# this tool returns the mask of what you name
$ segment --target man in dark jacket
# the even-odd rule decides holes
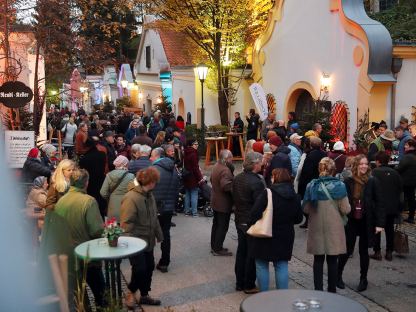
[[[397,171],[389,167],[388,164],[390,157],[386,152],[378,152],[375,157],[376,164],[377,168],[372,171],[372,175],[378,179],[380,187],[380,191],[385,212],[385,226],[384,226],[386,237],[386,250],[385,259],[388,261],[392,261],[393,244],[394,236],[394,220],[399,215],[401,206],[401,198],[403,190],[401,178]],[[373,250],[374,250],[374,254],[370,256],[373,259],[378,260],[382,260],[381,249],[381,233],[376,234]]]
[[[274,155],[270,162],[270,164],[266,170],[265,178],[266,180],[266,184],[269,185],[271,184],[271,173],[273,169],[280,168],[284,168],[291,172],[292,172],[292,167],[289,155],[290,151],[288,147],[283,144],[281,138],[278,136],[274,136],[269,140],[269,144],[272,151]]]
[[[151,158],[153,165],[160,173],[160,179],[153,190],[153,194],[155,198],[158,211],[158,218],[163,234],[164,239],[161,244],[161,257],[159,262],[156,267],[159,270],[164,273],[168,272],[168,267],[170,263],[170,251],[171,247],[170,232],[172,216],[175,208],[179,189],[179,177],[175,167],[174,161],[168,157],[161,158],[163,151],[159,148],[157,148],[152,151]]]
[[[133,174],[136,175],[136,173],[140,170],[148,167],[152,164],[149,158],[150,158],[151,151],[151,147],[146,145],[140,145],[139,152],[140,150],[140,156],[138,159],[132,160],[129,162],[128,167],[128,171]],[[137,145],[138,144],[134,144],[132,147],[132,154],[135,149],[136,149]]]
[[[304,162],[300,176],[299,180],[298,193],[302,199],[305,193],[306,187],[309,182],[319,177],[319,163],[321,159],[327,156],[326,152],[321,149],[322,141],[320,138],[313,136],[309,138],[310,140],[311,151],[307,155]],[[304,228],[308,228],[308,218],[309,217],[305,216],[306,218],[305,222],[299,227]]]
[[[262,168],[262,154],[255,152],[248,152],[243,164],[244,171],[236,176],[233,182],[233,196],[235,207],[235,221],[238,237],[238,244],[236,256],[235,270],[236,278],[236,290],[243,290],[247,293],[254,293],[258,291],[255,285],[256,275],[254,259],[248,256],[247,243],[247,232],[251,215],[251,210],[257,198],[265,188],[265,183],[262,177],[258,174]]]
[[[233,179],[232,165],[233,155],[229,150],[225,149],[220,151],[219,160],[213,168],[211,175],[212,192],[211,193],[211,206],[214,212],[211,236],[211,251],[214,256],[230,256],[232,255],[223,245],[229,226],[233,203],[231,191],[232,191]]]
[[[243,133],[244,129],[244,124],[240,116],[240,114],[239,112],[235,112],[235,118],[232,129],[233,129],[234,132],[239,133]],[[233,154],[237,157],[241,156],[241,154],[245,151],[240,151],[240,149],[239,136],[233,136]]]
[[[260,118],[258,114],[256,114],[254,109],[250,109],[249,113],[246,117],[247,123],[248,123],[247,128],[247,141],[248,141],[252,139],[257,140],[258,136],[259,120]]]
[[[104,139],[101,143],[101,145],[105,147],[107,152],[106,151],[108,167],[109,171],[111,171],[115,169],[115,167],[113,163],[117,156],[117,154],[114,145],[114,133],[111,131],[105,131],[104,135]]]
[[[147,134],[147,130],[145,126],[143,125],[141,125],[138,127],[139,135],[133,138],[131,142],[132,146],[134,144],[146,145],[151,146],[153,145],[153,141]]]
[[[51,175],[51,171],[48,167],[43,165],[40,159],[40,151],[36,148],[32,148],[29,153],[27,159],[24,164],[22,171],[22,181],[25,183],[33,183],[34,179],[38,177],[39,176],[44,176],[49,178]]]

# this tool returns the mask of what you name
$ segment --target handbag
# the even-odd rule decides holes
[[[347,224],[348,220],[347,216],[342,214],[341,213],[338,208],[338,206],[333,199],[329,193],[325,185],[321,182],[321,186],[325,194],[329,199],[330,200],[332,205],[338,212],[342,220],[344,227]]]
[[[408,254],[409,252],[409,248],[408,235],[402,229],[401,225],[397,224],[395,228],[394,233],[394,251],[400,254]]]
[[[253,225],[247,230],[247,234],[254,237],[267,238],[271,238],[272,236],[273,211],[273,207],[272,194],[270,189],[266,187],[268,201],[267,204],[266,208],[263,212],[263,214],[261,218]]]

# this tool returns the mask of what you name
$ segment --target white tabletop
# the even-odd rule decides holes
[[[83,259],[87,258],[87,249],[88,251],[88,259],[93,260],[102,260],[123,259],[138,253],[146,248],[147,244],[144,240],[139,238],[133,237],[129,237],[121,236],[118,240],[118,247],[109,247],[107,238],[101,238],[88,241],[83,243],[79,245],[75,248],[75,253],[77,257]]]

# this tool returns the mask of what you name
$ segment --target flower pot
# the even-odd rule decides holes
[[[117,247],[118,243],[118,237],[117,237],[113,239],[109,239],[108,237],[108,245],[111,247]]]

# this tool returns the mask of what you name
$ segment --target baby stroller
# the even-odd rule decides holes
[[[199,187],[198,196],[198,205],[197,209],[203,213],[205,217],[212,217],[213,215],[213,211],[210,205],[211,189],[211,188],[206,181]],[[185,192],[185,188],[182,188],[179,193],[176,209],[177,212],[183,212],[184,210]]]

